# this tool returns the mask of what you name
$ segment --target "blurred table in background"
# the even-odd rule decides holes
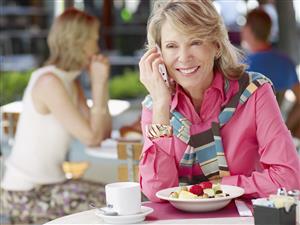
[[[22,101],[17,101],[4,105],[0,107],[1,117],[1,122],[3,135],[0,136],[6,135],[7,136],[8,144],[11,145],[13,144],[13,140],[19,116],[22,111],[23,108]],[[122,113],[130,107],[130,105],[129,101],[113,99],[110,99],[108,103],[109,109],[110,112],[112,116],[116,116]],[[87,104],[90,105],[92,104],[91,100],[87,100]]]
[[[120,138],[120,133],[116,130],[112,132],[111,139],[104,140],[99,147],[86,147],[84,152],[88,155],[99,159],[110,160],[117,162],[117,167],[112,169],[117,169],[117,176],[118,181],[138,181],[138,165],[140,156],[142,149],[143,144],[141,139],[132,139]]]

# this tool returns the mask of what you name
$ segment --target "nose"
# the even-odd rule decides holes
[[[180,63],[184,63],[188,62],[192,60],[192,55],[190,51],[187,47],[183,47],[179,49],[178,54],[178,60]]]

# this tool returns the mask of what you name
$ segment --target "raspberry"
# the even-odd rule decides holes
[[[198,196],[203,194],[203,188],[201,186],[197,185],[194,185],[190,187],[189,192],[190,192]]]
[[[208,181],[204,181],[204,182],[199,183],[201,184],[197,184],[202,187],[204,189],[208,189],[212,188],[212,183]]]

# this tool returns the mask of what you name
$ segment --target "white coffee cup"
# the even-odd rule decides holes
[[[141,193],[140,184],[135,182],[116,182],[118,183],[113,183],[105,185],[106,201],[106,205],[114,211],[118,213],[120,215],[131,215],[139,213],[141,210]]]

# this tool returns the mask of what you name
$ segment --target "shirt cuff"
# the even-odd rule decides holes
[[[174,151],[172,147],[172,137],[168,137],[156,138],[152,140],[151,140],[147,137],[144,136],[144,142],[143,153],[147,152],[147,150],[151,148],[151,146],[155,145],[157,149],[159,149],[164,152],[168,155],[170,156],[174,156]]]

